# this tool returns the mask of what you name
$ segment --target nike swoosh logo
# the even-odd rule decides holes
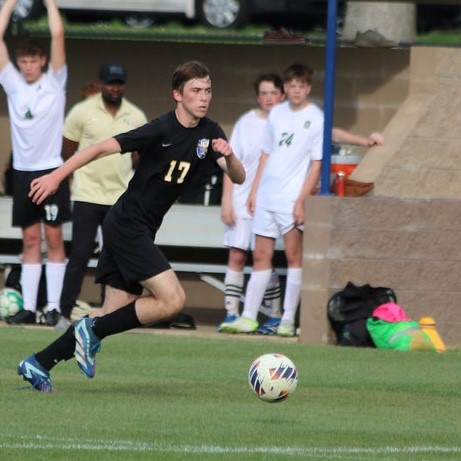
[[[168,147],[172,146],[172,143],[162,143],[162,147]]]

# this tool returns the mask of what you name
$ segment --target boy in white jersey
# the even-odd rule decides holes
[[[246,263],[248,252],[254,248],[253,217],[248,211],[246,204],[256,173],[261,152],[261,140],[269,112],[272,108],[283,100],[283,82],[280,76],[274,73],[267,73],[259,76],[253,84],[257,99],[257,107],[246,112],[238,118],[233,129],[230,141],[236,155],[245,167],[246,179],[244,183],[240,185],[233,184],[225,175],[223,182],[223,190],[221,204],[221,218],[225,226],[224,245],[229,248],[228,263],[224,281],[225,287],[225,302],[226,316],[223,323],[229,323],[239,318],[239,306],[244,284],[244,267]],[[263,334],[271,334],[275,333],[281,319],[281,288],[278,276],[273,272],[264,297],[265,305],[269,306],[266,312],[269,316],[265,324],[260,327],[257,331]],[[222,331],[219,325],[217,331]]]
[[[48,310],[58,309],[65,268],[65,250],[62,235],[62,223],[70,219],[70,203],[68,181],[63,182],[56,193],[39,206],[33,203],[28,196],[30,184],[34,178],[52,171],[62,164],[61,152],[67,76],[64,30],[63,23],[54,0],[47,0],[47,14],[51,37],[50,62],[46,71],[47,59],[42,45],[34,39],[26,39],[16,48],[16,68],[10,59],[4,37],[17,0],[5,0],[0,12],[0,82],[7,96],[11,130],[13,158],[13,226],[22,228],[23,240],[23,261],[21,273],[21,282],[24,305],[24,309],[14,316],[7,318],[8,324],[36,323],[36,306],[39,283],[42,270],[41,253],[41,227],[44,222],[47,257],[46,270],[48,305]]]
[[[277,331],[278,336],[295,336],[295,317],[300,298],[302,275],[302,246],[305,198],[311,194],[319,181],[322,156],[324,119],[322,110],[308,100],[311,89],[312,70],[304,64],[292,64],[283,73],[284,88],[287,100],[274,107],[269,115],[262,143],[262,153],[255,179],[248,201],[248,209],[254,216],[255,249],[253,253],[253,270],[247,287],[244,308],[241,317],[234,321],[221,325],[222,331],[233,333],[249,333],[258,329],[257,314],[272,272],[272,259],[277,237],[283,236],[287,266],[287,275],[282,319]]]

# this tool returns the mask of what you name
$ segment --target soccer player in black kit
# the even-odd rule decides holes
[[[174,72],[172,80],[172,94],[176,104],[175,110],[167,113],[137,129],[118,135],[88,147],[78,152],[50,174],[38,178],[32,182],[29,196],[33,202],[39,204],[56,191],[60,183],[75,170],[99,156],[136,151],[140,154],[139,165],[126,191],[112,207],[103,223],[104,246],[99,259],[95,282],[106,284],[106,295],[102,308],[95,310],[87,317],[80,320],[60,337],[41,351],[26,358],[18,366],[18,373],[38,391],[49,392],[53,390],[49,372],[59,361],[75,358],[82,372],[92,379],[95,373],[95,357],[103,338],[174,316],[182,309],[185,301],[185,294],[176,275],[162,252],[154,243],[155,235],[161,224],[164,216],[186,187],[191,178],[210,162],[216,162],[234,183],[241,184],[245,178],[245,170],[233,152],[221,127],[206,117],[212,95],[210,71],[202,62],[190,61],[179,66]],[[150,295],[141,297],[144,288]]]

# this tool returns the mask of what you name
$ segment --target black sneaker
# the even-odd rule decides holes
[[[33,312],[26,310],[21,310],[16,314],[5,319],[6,323],[11,325],[26,324],[35,324],[36,322],[36,316],[35,312]]]
[[[49,311],[46,313],[46,317],[45,324],[48,326],[54,326],[58,323],[60,316],[60,314],[56,309]]]

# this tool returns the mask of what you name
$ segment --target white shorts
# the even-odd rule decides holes
[[[254,248],[253,219],[245,218],[237,218],[234,226],[225,226],[224,237],[224,246],[231,248],[236,248],[247,251],[255,249]]]
[[[293,215],[293,213],[283,213],[270,211],[261,207],[256,207],[253,223],[253,230],[254,234],[262,236],[276,239],[279,237],[284,235],[296,227],[303,233],[304,225],[295,226]]]

